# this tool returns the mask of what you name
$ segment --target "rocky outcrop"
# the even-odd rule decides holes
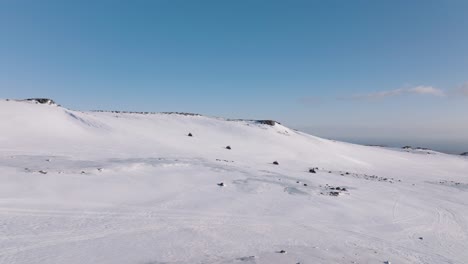
[[[202,115],[194,113],[178,112],[153,112],[143,111],[145,112],[137,111],[127,111],[107,110],[91,110],[91,112],[102,112],[107,113],[126,114],[139,114],[146,115],[153,114],[151,115],[158,114],[176,115],[191,116],[202,116]]]
[[[57,104],[51,99],[45,98],[28,98],[30,99],[25,99],[25,101],[30,101],[35,102],[39,104],[44,104],[53,105]]]
[[[256,122],[260,124],[264,124],[266,125],[273,126],[278,123],[279,125],[279,123],[273,120],[257,120]]]

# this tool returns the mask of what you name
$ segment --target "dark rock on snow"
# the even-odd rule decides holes
[[[276,161],[274,161],[273,163],[274,165],[278,165],[280,164]]]
[[[196,113],[180,112],[162,112],[162,114],[175,115],[191,116],[201,116],[201,115]],[[148,114],[150,112],[144,112],[144,113]]]
[[[56,104],[52,99],[44,98],[28,98],[30,99],[26,99],[26,101],[31,101],[41,104],[50,104],[48,105]]]
[[[254,260],[255,258],[255,256],[245,256],[247,257],[241,257],[236,259],[242,261],[247,261]]]
[[[257,123],[268,125],[273,126],[277,123],[279,124],[279,123],[273,120],[258,120]]]

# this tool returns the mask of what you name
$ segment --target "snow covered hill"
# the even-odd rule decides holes
[[[207,263],[395,263],[468,263],[468,161],[466,157],[427,151],[412,151],[363,146],[323,139],[290,129],[277,123],[215,118],[196,115],[73,111],[59,106],[52,102],[0,100],[0,263],[110,263],[114,264]]]

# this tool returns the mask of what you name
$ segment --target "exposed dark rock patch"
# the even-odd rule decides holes
[[[29,101],[35,102],[39,104],[45,104],[52,105],[56,104],[52,99],[44,98],[29,98],[24,100]]]
[[[180,112],[162,112],[162,114],[178,115],[189,116],[203,116],[201,115],[196,113]]]
[[[428,182],[434,184],[438,184],[450,187],[454,187],[459,189],[462,190],[468,190],[468,183],[459,182],[457,181],[445,180],[441,180],[437,182]]]
[[[279,165],[279,162],[277,161],[275,161],[271,164],[278,165]]]
[[[328,171],[329,174],[333,173],[338,174],[344,177],[350,177],[376,181],[392,183],[399,182],[401,182],[401,180],[389,177],[382,177],[375,175],[371,175],[355,173],[342,171]]]
[[[335,187],[327,184],[324,186],[319,186],[322,187],[324,190],[325,191],[320,193],[321,195],[338,196],[347,192],[347,188],[343,187]]]
[[[189,138],[190,137],[193,137],[192,133],[188,133]]]
[[[257,120],[256,122],[260,124],[264,124],[266,125],[273,126],[278,123],[279,124],[281,124],[273,120]]]
[[[419,150],[429,150],[429,148],[423,147],[417,147],[414,149]]]
[[[229,162],[235,162],[233,161],[227,160],[217,159],[216,160],[216,161]]]
[[[229,150],[231,150],[231,147],[229,146],[224,147]]]
[[[401,148],[407,151],[405,152],[410,152],[418,154],[437,154],[430,149],[425,147],[419,147],[405,146]]]
[[[242,261],[251,261],[255,259],[257,257],[253,256],[247,256],[243,257],[237,258],[237,260]]]
[[[159,114],[175,115],[192,116],[202,116],[202,115],[194,113],[178,112],[157,112],[139,111],[126,111],[108,110],[91,110],[91,112],[105,112],[109,113],[128,114],[138,114],[147,115],[152,114],[150,115]]]

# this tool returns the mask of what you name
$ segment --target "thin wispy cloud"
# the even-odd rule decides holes
[[[358,94],[351,96],[351,99],[382,99],[386,98],[399,96],[412,94],[415,95],[427,95],[431,96],[442,97],[446,96],[445,91],[431,86],[416,86],[409,88],[401,88],[397,89],[374,92],[366,94]]]
[[[416,87],[415,87],[407,89],[407,92],[415,94],[427,95],[440,96],[444,96],[446,95],[444,91],[440,89],[435,88],[431,86],[418,86]]]

